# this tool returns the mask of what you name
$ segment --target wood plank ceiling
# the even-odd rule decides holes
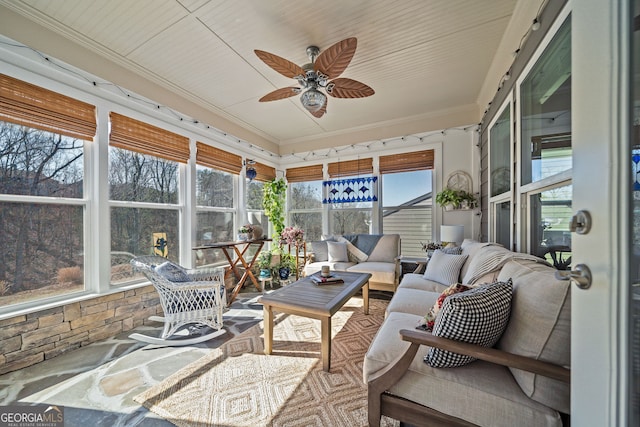
[[[462,125],[477,122],[484,107],[478,105],[479,93],[515,7],[517,0],[322,0],[108,0],[0,0],[0,4],[84,47],[168,89],[177,96],[195,103],[280,146],[306,148],[315,140],[333,136],[345,141],[358,139],[363,130],[385,136],[385,129],[410,121],[412,131],[424,118],[465,112]],[[276,88],[291,86],[296,82],[275,72],[257,58],[252,50],[262,49],[301,65],[307,62],[306,46],[316,45],[323,49],[346,37],[357,37],[358,45],[354,58],[342,76],[366,83],[376,91],[375,95],[361,99],[329,99],[327,115],[317,120],[303,108],[298,97],[260,104],[257,99]]]

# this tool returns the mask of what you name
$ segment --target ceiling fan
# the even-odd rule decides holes
[[[327,97],[320,89],[324,89],[328,95],[338,98],[359,98],[371,96],[376,92],[366,84],[347,78],[338,78],[349,64],[355,52],[357,45],[357,38],[348,38],[333,45],[321,53],[317,46],[310,46],[305,49],[311,63],[299,66],[279,56],[260,50],[254,51],[259,58],[274,70],[287,77],[296,79],[300,87],[287,87],[278,89],[260,98],[259,102],[264,102],[284,99],[302,93],[301,98],[302,105],[316,118],[320,118],[326,113],[327,105]]]

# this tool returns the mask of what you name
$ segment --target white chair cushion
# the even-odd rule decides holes
[[[394,284],[396,273],[396,267],[395,263],[379,262],[362,262],[348,268],[347,271],[354,272],[368,273],[373,274],[369,281],[374,282]]]

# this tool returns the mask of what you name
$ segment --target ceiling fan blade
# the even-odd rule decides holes
[[[281,88],[271,92],[259,99],[259,102],[265,102],[283,99],[299,94],[301,90],[299,87],[284,87],[286,88]]]
[[[327,108],[327,104],[328,100],[325,100],[324,104],[318,111],[310,113],[317,118],[321,118],[326,112]]]
[[[348,38],[337,43],[320,53],[314,64],[314,70],[323,74],[329,79],[337,77],[346,69],[355,53],[357,45],[357,39],[352,37],[353,38]]]
[[[304,76],[305,72],[301,67],[279,56],[264,51],[258,50],[254,50],[257,56],[264,62],[273,69],[283,75],[290,78],[294,78],[297,76]]]
[[[339,98],[361,98],[370,96],[375,93],[372,88],[365,84],[355,80],[347,78],[339,78],[327,83],[326,90],[329,95]]]

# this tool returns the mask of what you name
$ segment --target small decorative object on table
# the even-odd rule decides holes
[[[435,251],[435,250],[440,249],[442,248],[442,244],[439,242],[429,242],[425,243],[421,242],[422,248],[427,254],[427,258],[431,258],[431,257]]]
[[[321,267],[321,276],[324,277],[330,277],[331,275],[330,271],[330,267],[327,265],[325,265]]]
[[[332,284],[337,284],[344,283],[344,280],[339,276],[335,275],[331,275],[327,277],[321,275],[315,274],[311,276],[310,276],[313,283],[317,285]]]
[[[252,234],[252,238],[255,240],[261,239],[264,237],[263,234],[263,227],[259,225],[252,225],[253,229]]]
[[[251,240],[253,239],[253,235],[254,227],[252,224],[244,224],[239,230],[239,234],[238,236],[241,241]]]

